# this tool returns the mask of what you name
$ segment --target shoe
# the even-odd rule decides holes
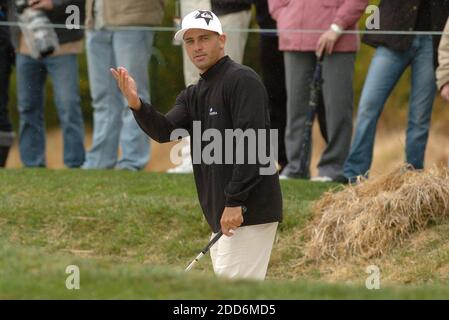
[[[335,181],[330,177],[326,176],[318,176],[311,178],[311,181],[314,182],[331,182]]]
[[[333,183],[334,182],[346,185],[347,184],[349,184],[349,179],[343,175],[341,175],[337,176],[337,177],[333,179]]]
[[[193,167],[191,162],[185,162],[180,165],[174,168],[169,169],[168,168],[167,173],[192,173],[193,171]]]
[[[288,174],[283,173],[279,175],[279,179],[282,180],[294,180],[303,179],[302,177],[298,176],[286,175]]]

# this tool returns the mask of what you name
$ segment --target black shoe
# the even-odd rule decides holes
[[[348,177],[347,179],[344,175],[340,175],[336,177],[333,179],[333,183],[334,182],[342,184],[346,184],[345,185],[349,183]]]

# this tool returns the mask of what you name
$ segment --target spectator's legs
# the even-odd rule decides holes
[[[10,46],[5,43],[0,44],[0,168],[5,166],[10,147],[13,141],[14,135],[11,124],[9,120],[8,113],[8,97],[9,81],[11,70],[12,59],[10,55],[11,51],[9,47]]]
[[[377,48],[373,58],[365,81],[360,100],[358,109],[355,132],[349,154],[344,165],[344,173],[345,177],[352,181],[358,176],[367,174],[372,162],[373,150],[377,123],[386,101],[392,90],[410,61],[409,52],[398,52],[381,46]]]
[[[44,112],[44,88],[47,71],[43,63],[29,56],[21,54],[17,54],[16,59],[17,93],[18,108],[20,117],[19,138],[19,147],[21,159],[23,163],[26,167],[46,167],[45,154],[45,135]]]
[[[287,96],[287,122],[285,134],[285,143],[288,163],[282,174],[292,178],[300,177],[300,157],[303,140],[303,136],[304,128],[307,116],[309,110],[310,82],[312,78],[316,60],[314,53],[302,52],[290,52],[284,52],[285,71]],[[308,171],[306,176],[311,176]]]
[[[90,169],[106,169],[114,168],[117,162],[118,152],[119,138],[122,127],[122,114],[124,107],[124,102],[115,80],[112,76],[109,69],[116,66],[112,42],[113,32],[109,31],[89,31],[86,35],[86,43],[89,81],[93,107],[93,139],[91,148],[87,155],[83,168]]]
[[[154,32],[148,31],[115,31],[113,38],[113,47],[117,66],[122,66],[127,69],[138,85],[138,96],[145,101],[150,102],[149,85],[149,63],[152,53]],[[123,97],[122,108],[122,121],[123,125],[120,138],[120,144],[122,152],[122,156],[118,163],[117,167],[122,169],[139,170],[144,168],[148,162],[150,157],[150,141],[147,135],[140,128],[135,120],[132,112]]]
[[[431,36],[417,36],[414,40],[412,47],[416,52],[412,61],[412,86],[410,98],[410,105],[408,119],[406,146],[406,161],[416,169],[423,169],[424,165],[425,150],[428,138],[432,109],[436,90],[435,81],[435,75],[433,67],[433,45]]]
[[[278,50],[278,37],[272,36],[266,36],[260,35],[260,58],[263,80],[265,86],[269,97],[270,107],[271,129],[278,129],[278,162],[282,168],[286,166],[287,162],[285,147],[286,108],[287,98],[285,83],[284,56],[282,52]]]
[[[227,31],[227,29],[248,29],[251,19],[251,10],[247,10],[220,16],[219,17],[221,23],[224,31],[227,35],[225,50],[225,54],[230,56],[230,58],[236,62],[241,64],[243,61],[245,48],[247,40],[248,34],[247,32],[233,31]]]
[[[64,55],[46,58],[44,61],[52,81],[55,102],[58,112],[60,124],[62,129],[64,145],[64,162],[67,167],[72,168],[78,168],[83,164],[85,159],[84,140],[84,125],[80,105],[78,68],[77,57],[75,54]]]
[[[325,107],[327,134],[328,132],[328,142],[326,147],[321,156],[318,166],[319,176],[326,176],[336,180],[343,175],[343,164],[348,154],[351,142],[352,128],[353,96],[353,78],[355,58],[355,53],[335,53],[330,55],[326,55],[323,62],[323,94]]]

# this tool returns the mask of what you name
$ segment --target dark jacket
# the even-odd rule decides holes
[[[7,64],[13,64],[15,55],[14,56],[14,51],[11,43],[9,27],[4,26],[0,26],[0,46],[1,54],[5,56],[1,59],[7,59],[1,61],[7,61]],[[8,13],[7,0],[0,0],[0,21],[7,21]]]
[[[271,16],[269,12],[268,1],[269,0],[253,0],[251,1],[255,4],[256,10],[256,19],[258,24],[261,29],[276,29],[276,22]],[[275,33],[267,33],[263,34],[262,32],[262,35],[268,35],[277,36],[277,34]]]
[[[80,24],[83,24],[85,19],[85,0],[52,0],[54,7],[53,11],[44,11],[48,17],[51,23],[56,24],[64,25],[66,21],[70,14],[65,12],[68,5],[74,5],[78,6],[80,14]],[[56,33],[60,44],[72,42],[82,39],[84,35],[84,31],[80,29],[55,28]],[[14,1],[9,1],[10,6],[9,19],[11,21],[18,21],[17,14],[15,8]],[[14,27],[11,32],[14,45],[17,49],[19,39],[20,31],[19,27]]]
[[[379,6],[380,16],[380,31],[442,31],[444,27],[449,14],[449,0],[382,0]],[[380,46],[384,46],[394,50],[404,51],[409,48],[413,40],[413,36],[374,34],[366,34],[362,40],[365,44],[375,47]],[[437,53],[437,49],[441,36],[434,36],[434,42],[435,54]],[[420,10],[422,5],[427,5],[427,8],[419,16]],[[422,25],[427,25],[429,30],[423,30]]]
[[[133,112],[139,125],[150,137],[159,142],[168,142],[172,131],[179,128],[187,130],[192,137],[191,142],[194,175],[199,199],[204,215],[212,230],[217,233],[221,228],[220,220],[225,207],[247,206],[247,211],[244,216],[244,226],[282,221],[282,196],[277,172],[271,175],[261,175],[259,169],[265,166],[257,159],[253,165],[246,158],[243,164],[236,163],[236,150],[234,141],[232,164],[227,160],[220,160],[223,164],[213,162],[208,164],[200,159],[195,160],[195,155],[201,147],[201,155],[209,145],[196,136],[208,129],[214,129],[221,134],[222,147],[226,147],[225,133],[227,129],[236,130],[259,129],[266,133],[270,126],[267,93],[258,75],[248,67],[235,63],[227,56],[220,60],[204,74],[196,85],[190,86],[179,94],[174,107],[165,115],[158,113],[149,103],[143,103],[141,110]],[[196,132],[193,121],[200,121],[201,129]],[[223,148],[220,159],[226,156],[227,149]],[[261,140],[251,146],[260,146]]]
[[[251,6],[252,0],[211,0],[211,7],[213,12],[218,16],[248,10],[252,7]]]
[[[9,34],[9,28],[5,26],[0,26],[0,46],[5,44],[9,39],[10,35]],[[8,14],[7,5],[7,1],[5,0],[0,0],[0,21],[7,21]]]
[[[9,28],[4,26],[0,26],[0,147],[7,147],[11,146],[13,139],[12,127],[8,115],[8,100],[9,80],[11,71],[15,56],[14,51],[10,42]],[[0,0],[0,21],[7,21],[7,11],[6,0]]]

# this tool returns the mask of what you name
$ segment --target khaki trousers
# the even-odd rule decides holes
[[[278,225],[278,222],[241,227],[236,229],[234,235],[230,237],[223,235],[210,250],[210,253],[214,271],[217,276],[235,279],[243,279],[264,280],[267,270],[276,233]]]

